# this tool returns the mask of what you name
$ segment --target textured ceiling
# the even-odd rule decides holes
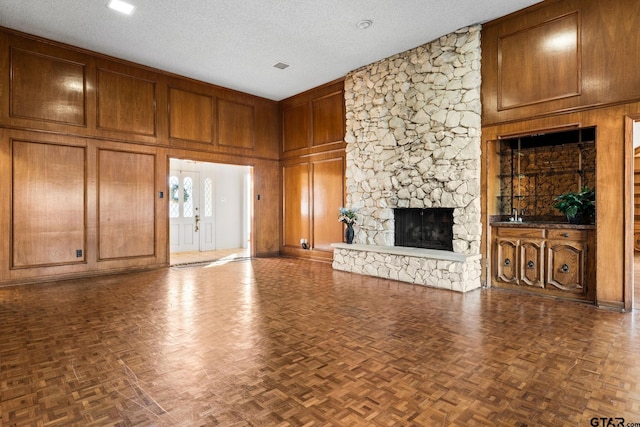
[[[539,0],[289,0],[127,0],[137,8],[130,17],[106,8],[107,0],[0,0],[0,25],[211,83],[275,100],[283,99],[343,76],[352,70],[425,43],[470,24],[485,22],[539,2]],[[357,29],[357,23],[364,19],[373,20],[373,25],[367,30]],[[291,65],[283,70],[272,67],[278,61]]]

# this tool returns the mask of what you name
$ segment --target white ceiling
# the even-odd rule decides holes
[[[0,0],[0,25],[236,90],[275,100],[283,99],[343,76],[352,70],[428,42],[465,26],[488,21],[536,3],[541,0],[204,0],[126,0],[136,6],[133,15],[127,16],[106,8],[107,0]],[[364,19],[373,20],[373,25],[367,30],[358,30],[357,23]],[[291,65],[281,71],[272,66],[279,61]]]

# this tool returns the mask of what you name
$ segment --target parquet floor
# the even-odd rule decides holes
[[[283,258],[240,261],[45,284],[0,288],[0,425],[5,426],[554,426],[589,426],[591,417],[624,417],[626,423],[640,423],[640,325],[637,313],[614,313],[583,304],[496,290],[482,290],[461,294],[335,271],[330,264]]]

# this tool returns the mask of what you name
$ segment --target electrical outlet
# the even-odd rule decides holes
[[[76,256],[77,258],[81,258],[83,255],[83,250],[81,249],[77,249],[76,252]]]

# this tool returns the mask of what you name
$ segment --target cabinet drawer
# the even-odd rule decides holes
[[[499,227],[497,230],[497,235],[501,237],[531,238],[544,238],[544,229],[538,228],[526,228],[516,227],[512,228],[508,227]]]
[[[587,231],[583,230],[567,229],[549,229],[547,237],[550,240],[565,240],[580,241],[587,240]]]

